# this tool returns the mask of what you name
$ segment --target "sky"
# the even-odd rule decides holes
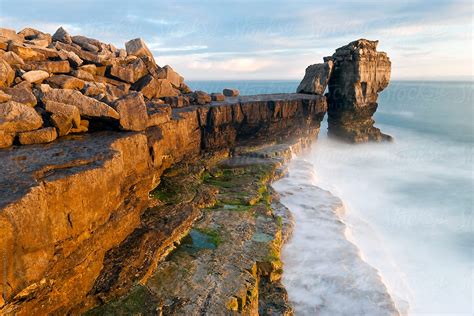
[[[122,47],[127,40],[141,36],[151,49],[158,64],[162,66],[169,64],[188,80],[301,79],[308,65],[321,62],[324,56],[332,55],[335,49],[359,38],[379,40],[379,50],[387,52],[392,61],[392,79],[471,80],[473,75],[473,2],[469,0],[438,0],[388,1],[374,0],[344,1],[250,0],[228,1],[224,0],[176,1],[154,0],[116,0],[112,1],[84,0],[0,0],[0,27],[12,28],[18,31],[27,26],[52,33],[61,25],[72,35],[84,35]]]

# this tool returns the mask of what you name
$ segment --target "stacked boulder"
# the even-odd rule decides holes
[[[380,132],[378,128],[374,127],[374,121],[372,117],[377,108],[378,93],[389,85],[391,70],[391,63],[386,53],[376,51],[378,41],[372,41],[364,39],[359,39],[337,49],[332,56],[324,58],[324,63],[312,65],[307,68],[305,76],[297,90],[298,93],[323,94],[328,86],[328,134],[343,140],[356,143],[371,141],[380,141],[391,140],[391,137]]]
[[[171,107],[179,107],[194,104],[203,104],[211,102],[211,97],[204,93],[193,93],[185,83],[183,78],[169,66],[160,67],[142,39],[133,39],[125,44],[125,49],[119,49],[113,46],[85,36],[72,36],[61,27],[52,35],[30,28],[17,32],[7,29],[0,29],[0,148],[8,147],[15,143],[24,145],[50,142],[60,136],[100,129],[116,129],[128,131],[141,131],[170,117]]]

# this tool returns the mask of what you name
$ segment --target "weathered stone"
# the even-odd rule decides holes
[[[45,81],[52,87],[55,88],[80,90],[84,88],[84,86],[85,82],[82,80],[72,76],[66,75],[54,75],[50,77]]]
[[[54,41],[58,41],[62,42],[66,44],[70,44],[72,43],[72,39],[70,35],[67,33],[68,32],[61,27],[56,30],[57,31],[53,34],[52,39]]]
[[[0,28],[0,37],[2,37],[6,39],[7,40],[17,42],[21,42],[23,41],[23,37],[21,35],[17,34],[15,30],[4,28]]]
[[[26,72],[22,76],[22,78],[30,83],[39,83],[41,82],[49,77],[49,73],[45,71],[41,70],[34,70]]]
[[[86,82],[84,87],[82,91],[84,95],[91,96],[97,96],[106,92],[106,86],[104,83],[96,82]]]
[[[13,51],[15,53],[26,62],[27,61],[43,61],[47,59],[47,58],[43,53],[38,51],[38,50],[31,47],[27,47],[21,44],[11,43],[10,43],[9,47],[9,51]]]
[[[211,93],[211,100],[214,101],[225,101],[225,96],[221,93]]]
[[[148,57],[155,65],[156,63],[153,56],[153,55],[146,45],[142,38],[137,38],[126,42],[125,46],[127,54],[129,55],[133,55],[139,57],[143,56]]]
[[[338,49],[332,57],[334,64],[334,69],[329,82],[328,134],[350,142],[360,142],[390,140],[389,136],[382,134],[379,129],[375,128],[372,117],[377,107],[378,93],[384,89],[389,84],[391,69],[391,62],[385,53],[376,51],[378,41],[372,41],[360,39]]]
[[[56,128],[59,136],[63,136],[67,135],[70,131],[72,127],[72,118],[64,114],[53,114],[50,119],[53,124]]]
[[[16,102],[28,105],[32,107],[33,107],[37,104],[37,100],[35,96],[32,92],[31,87],[28,85],[18,85],[12,88],[7,88],[6,87],[5,92],[11,95],[11,99]]]
[[[41,127],[43,123],[41,116],[31,107],[14,101],[8,101],[8,102],[0,104],[0,130],[7,132],[18,132],[29,131],[37,129]]]
[[[9,87],[13,82],[15,77],[15,73],[14,71],[8,63],[2,58],[0,58],[0,88],[7,87]]]
[[[183,96],[174,96],[170,97],[164,97],[162,98],[165,102],[167,104],[174,108],[180,108],[184,106],[184,100]]]
[[[23,69],[27,71],[34,70],[42,70],[46,71],[50,73],[61,73],[65,74],[70,72],[70,66],[69,61],[66,60],[62,61],[52,61],[34,62],[26,63],[23,67]]]
[[[50,34],[44,33],[38,30],[31,28],[26,28],[17,33],[25,38],[24,39],[34,44],[35,45],[46,47],[52,42],[52,38]]]
[[[87,64],[89,65],[84,65],[79,67],[79,70],[85,71],[93,75],[97,75],[97,66],[93,64]]]
[[[161,67],[159,78],[162,79],[166,79],[176,88],[180,88],[181,83],[183,82],[183,78],[168,65],[167,65],[162,68]]]
[[[88,38],[84,36],[72,36],[72,42],[80,46],[84,49],[93,52],[98,53],[101,47],[101,43],[98,41],[94,39]]]
[[[75,67],[78,67],[82,65],[83,61],[77,54],[71,51],[62,50],[59,52],[63,53],[71,65]]]
[[[43,102],[48,101],[53,101],[73,105],[79,109],[81,116],[84,116],[94,118],[119,119],[119,114],[112,108],[106,104],[95,99],[88,97],[84,95],[80,92],[75,90],[63,89],[52,89],[46,92],[43,97]]]
[[[195,91],[192,96],[194,103],[201,105],[203,105],[211,102],[211,96],[205,92],[203,91]]]
[[[146,105],[148,116],[148,120],[147,127],[157,126],[167,122],[171,119],[171,113],[172,111],[170,106],[166,104],[161,104],[154,102],[150,102]]]
[[[57,132],[55,128],[51,127],[46,127],[48,128],[43,128],[38,130],[19,133],[19,140],[20,144],[24,145],[35,144],[48,143],[53,141],[58,137]]]
[[[45,101],[45,110],[50,113],[68,117],[71,121],[72,122],[74,127],[78,127],[80,125],[81,121],[80,112],[78,108],[76,106],[68,104],[52,101],[47,101],[49,100]]]
[[[122,64],[118,62],[113,64],[110,70],[110,74],[113,76],[129,83],[134,83],[148,73],[145,63],[139,58],[138,58],[127,64]]]
[[[56,49],[61,50],[69,51],[73,52],[78,56],[84,61],[91,62],[89,63],[99,64],[103,63],[106,59],[106,56],[91,52],[83,50],[70,44],[66,44],[62,42],[57,41],[54,45],[55,45]]]
[[[232,89],[226,88],[222,90],[224,91],[223,92],[224,96],[228,97],[232,97],[237,96],[240,94],[239,90],[235,89]]]
[[[3,103],[11,100],[12,98],[12,96],[0,90],[0,103]]]
[[[158,83],[156,79],[152,76],[148,74],[143,77],[135,83],[132,85],[131,89],[137,91],[141,92],[146,98],[150,99],[154,98],[157,94],[158,90]]]
[[[9,51],[10,52],[6,52],[2,55],[0,57],[6,61],[6,62],[12,66],[20,66],[25,64],[24,62],[16,53]]]
[[[115,102],[114,107],[120,115],[120,119],[119,123],[121,129],[125,130],[134,131],[141,131],[147,128],[148,118],[146,105],[144,101],[143,95],[139,92],[133,92],[119,99]]]
[[[161,97],[171,96],[175,96],[179,95],[179,94],[178,90],[174,89],[170,82],[166,79],[156,79],[157,85],[157,91],[155,96],[158,98]]]
[[[324,63],[311,65],[306,68],[305,75],[303,79],[299,85],[297,89],[297,93],[306,93],[323,95],[325,91],[329,81],[332,71],[333,66],[333,62],[330,60]]]
[[[180,85],[179,90],[184,94],[192,93],[192,91],[190,87],[186,84],[183,81]]]
[[[6,148],[12,146],[14,140],[15,134],[6,132],[4,130],[0,130],[0,148]],[[0,303],[0,309],[2,306],[1,301]]]
[[[71,73],[71,75],[79,79],[87,81],[94,81],[94,76],[88,72],[87,72],[83,70],[77,69],[79,70],[73,70]]]

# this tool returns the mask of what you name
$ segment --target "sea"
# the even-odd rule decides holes
[[[296,315],[444,315],[474,315],[474,228],[473,223],[474,189],[473,149],[474,125],[473,82],[433,81],[393,81],[378,97],[379,106],[375,116],[376,126],[394,138],[394,142],[351,145],[328,139],[326,117],[319,135],[310,152],[297,157],[290,163],[288,176],[273,184],[281,196],[281,201],[294,213],[295,225],[293,235],[283,249],[282,258],[284,265],[283,282],[294,305]],[[221,92],[223,88],[238,88],[242,95],[294,92],[299,82],[291,80],[257,81],[189,81],[191,89],[212,92]]]

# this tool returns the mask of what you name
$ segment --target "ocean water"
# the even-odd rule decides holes
[[[274,185],[282,195],[282,201],[295,215],[295,233],[283,250],[285,268],[283,281],[299,315],[381,315],[393,313],[391,301],[403,315],[474,315],[474,229],[473,225],[474,185],[473,155],[474,121],[473,96],[474,86],[472,82],[393,82],[379,96],[379,108],[375,116],[376,126],[396,139],[394,143],[350,145],[327,139],[324,122],[319,136],[310,153],[291,162],[289,176]],[[225,87],[239,88],[242,94],[294,92],[298,81],[236,81],[232,82],[191,82],[191,88],[213,92],[221,91]],[[389,298],[383,295],[384,291],[390,294]]]

